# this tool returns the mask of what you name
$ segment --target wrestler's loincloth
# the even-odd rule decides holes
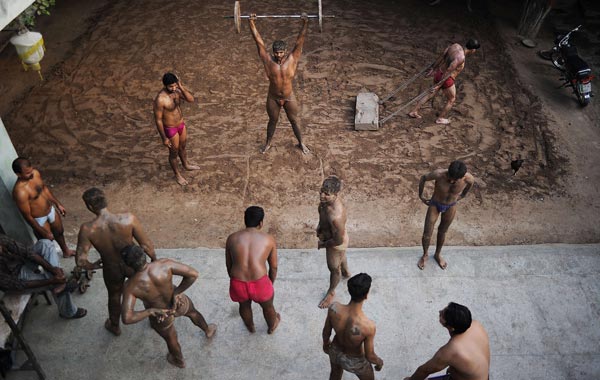
[[[455,80],[451,76],[446,79],[442,85],[442,89],[446,89],[452,87],[454,84]],[[441,80],[443,79],[444,75],[444,74],[441,70],[437,70],[434,74],[434,84],[436,84]]]
[[[185,124],[183,121],[177,126],[170,127],[166,126],[164,127],[164,131],[167,138],[171,138],[175,136],[176,134],[181,135],[183,132],[185,128]]]
[[[175,314],[169,316],[165,318],[161,321],[157,317],[149,316],[151,326],[158,331],[162,331],[166,330],[172,326],[176,317],[185,316],[189,310],[191,300],[184,294],[180,294],[179,298],[180,302],[176,305]]]
[[[340,245],[333,247],[329,248],[338,251],[346,251],[347,247],[348,249],[349,238],[347,233],[346,233],[343,239],[343,241]]]
[[[50,212],[46,216],[38,217],[34,218],[40,227],[43,227],[47,220],[50,224],[55,222],[55,210],[54,206],[51,206]]]
[[[363,356],[351,356],[346,354],[334,343],[332,343],[329,348],[328,354],[330,358],[331,363],[338,365],[347,371],[355,374],[360,377],[363,376],[367,376],[372,373],[372,367],[370,362]]]
[[[229,292],[231,300],[235,302],[245,302],[251,300],[258,303],[262,303],[269,300],[273,297],[274,291],[272,283],[268,276],[266,275],[259,279],[254,281],[243,281],[233,278],[230,279],[230,287]]]
[[[296,99],[294,95],[293,94],[290,98],[286,98],[280,99],[282,98],[276,98],[269,94],[267,100],[272,99],[270,100],[274,100],[280,107],[283,107],[287,101],[288,102],[296,101]]]
[[[458,202],[453,202],[449,204],[444,204],[431,199],[429,202],[429,206],[435,206],[437,210],[439,213],[443,213],[447,211],[457,203]]]

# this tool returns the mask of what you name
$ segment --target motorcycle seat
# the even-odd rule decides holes
[[[566,60],[566,65],[568,70],[573,73],[576,74],[578,78],[585,78],[591,74],[591,70],[589,66],[583,59],[578,56],[568,56]]]

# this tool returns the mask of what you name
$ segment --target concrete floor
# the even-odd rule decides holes
[[[490,336],[492,359],[490,379],[600,379],[600,245],[558,245],[493,247],[447,247],[444,252],[449,263],[447,271],[442,271],[431,258],[425,270],[419,271],[415,265],[421,252],[419,248],[350,249],[348,255],[352,273],[367,272],[373,277],[372,289],[364,310],[377,324],[375,350],[385,363],[382,371],[376,374],[376,379],[400,379],[410,374],[448,340],[448,333],[438,324],[438,311],[451,300],[469,306],[474,318],[482,322]],[[80,320],[68,321],[59,318],[55,307],[40,302],[27,317],[25,335],[50,379],[237,379],[327,379],[329,372],[328,358],[321,350],[321,331],[326,312],[316,307],[329,283],[324,252],[315,250],[280,250],[279,276],[276,285],[275,305],[282,316],[282,322],[273,336],[266,335],[266,326],[259,308],[255,307],[256,335],[248,334],[238,315],[237,306],[228,298],[228,283],[223,250],[208,249],[158,250],[158,256],[172,258],[193,266],[201,273],[200,278],[187,293],[208,321],[218,323],[218,332],[210,343],[188,319],[177,318],[176,326],[187,365],[185,369],[175,368],[166,362],[166,346],[146,321],[124,327],[121,337],[114,337],[104,330],[103,323],[107,315],[105,289],[99,271],[86,295],[74,294],[77,305],[88,309],[88,316]],[[8,379],[35,379],[33,372],[10,372]],[[339,285],[337,299],[344,302],[349,300],[345,282]],[[354,379],[353,375],[345,374],[343,379]]]

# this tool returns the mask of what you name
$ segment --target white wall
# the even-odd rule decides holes
[[[29,226],[20,213],[12,197],[12,190],[17,178],[12,169],[12,162],[18,156],[1,119],[0,120],[0,225],[6,234],[24,243],[30,243],[34,241],[34,236]]]
[[[35,1],[31,0],[0,0],[0,30],[4,28],[7,25],[20,14]]]

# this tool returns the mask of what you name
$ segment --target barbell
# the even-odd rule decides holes
[[[223,16],[226,18],[233,18],[235,25],[237,33],[241,33],[241,18],[247,19],[251,17],[250,15],[241,15],[240,2],[235,0],[234,7],[234,12],[233,16]],[[321,33],[322,31],[323,18],[333,18],[336,16],[330,15],[322,15],[322,4],[321,0],[318,0],[318,14],[311,14],[306,16],[309,18],[318,18],[319,24],[319,29]],[[256,15],[256,18],[301,18],[303,15]]]

